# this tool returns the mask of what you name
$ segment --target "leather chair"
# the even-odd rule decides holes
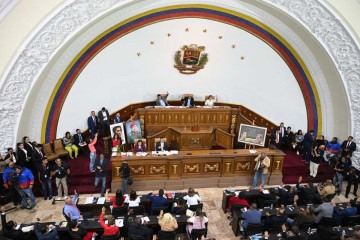
[[[341,224],[342,227],[351,226],[357,225],[360,224],[360,215],[355,215],[353,216],[346,216],[342,219]]]
[[[128,240],[143,240],[143,237],[130,234],[128,236]]]
[[[157,215],[159,215],[161,210],[164,210],[162,211],[167,212],[168,208],[168,206],[165,206],[161,207],[156,207],[152,208],[152,213],[151,215],[159,216]]]
[[[44,152],[47,157],[48,161],[53,161],[57,159],[59,157],[58,154],[54,153],[52,148],[52,144],[50,143],[46,143],[42,144],[42,147]]]
[[[114,218],[117,218],[121,216],[126,216],[128,212],[128,206],[120,206],[122,207],[117,207],[112,209],[112,214]]]
[[[190,210],[195,212],[198,208],[202,208],[201,209],[203,208],[203,203],[200,203],[196,205],[190,205],[189,208]]]
[[[159,240],[175,240],[176,236],[176,232],[174,231],[164,231],[160,230],[158,233],[158,236]]]
[[[203,235],[206,239],[207,233],[207,228],[203,228],[205,229],[192,229],[191,233],[189,237],[190,240],[192,240],[201,239],[201,238]]]
[[[262,233],[264,225],[263,223],[248,223],[247,230],[247,235],[249,236],[254,235],[260,233]]]
[[[68,151],[66,151],[63,145],[62,139],[58,139],[54,140],[54,153],[58,155],[59,157],[63,157],[66,156],[68,160],[69,159],[69,155]]]
[[[335,219],[334,218],[322,217],[319,223],[318,222],[318,226],[322,225],[321,226],[329,227],[333,227],[338,225]]]
[[[101,240],[119,240],[120,238],[119,234],[115,234],[113,235],[101,236]]]
[[[142,205],[135,207],[129,207],[130,210],[132,210],[132,215],[144,215],[145,211],[144,206]]]

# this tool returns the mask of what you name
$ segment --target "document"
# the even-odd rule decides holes
[[[85,201],[85,204],[92,204],[94,199],[94,197],[87,197]]]
[[[97,203],[98,204],[104,204],[105,202],[105,197],[99,197]]]
[[[124,219],[120,218],[121,219],[116,219],[115,221],[115,225],[118,227],[123,227],[124,225]]]
[[[25,226],[27,227],[23,227],[21,228],[22,232],[29,232],[34,229],[34,226]]]
[[[256,153],[258,151],[254,150],[249,150],[250,153]]]

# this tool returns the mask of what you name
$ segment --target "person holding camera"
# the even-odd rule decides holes
[[[257,184],[259,176],[260,178],[261,176],[261,186],[264,188],[266,175],[268,171],[268,167],[270,166],[270,160],[267,156],[265,152],[262,152],[261,154],[256,157],[254,161],[256,162],[255,167],[254,180],[253,178],[252,188],[255,188]]]
[[[119,170],[119,173],[122,179],[122,193],[125,194],[127,193],[128,189],[128,181],[130,177],[131,172],[128,163],[124,160]]]
[[[67,198],[68,194],[67,178],[70,173],[70,166],[67,164],[63,162],[62,162],[60,158],[59,158],[55,160],[55,164],[56,163],[53,167],[52,172],[52,176],[55,176],[55,180],[58,193],[57,196],[57,200],[60,200],[63,196],[62,192],[63,194],[64,192],[64,198]]]

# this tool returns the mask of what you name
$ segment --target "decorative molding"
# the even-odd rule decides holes
[[[16,139],[16,130],[18,126],[26,98],[33,84],[38,76],[50,60],[52,56],[67,39],[71,35],[76,32],[96,17],[116,4],[120,2],[124,2],[124,0],[103,0],[105,1],[91,0],[87,1],[81,0],[76,0],[70,2],[46,23],[33,37],[23,49],[15,61],[7,75],[2,79],[0,89],[0,152],[4,151],[7,147],[14,146]]]
[[[312,34],[322,45],[326,50],[336,65],[342,80],[345,85],[350,103],[352,130],[352,134],[356,143],[360,143],[360,56],[359,44],[346,28],[346,24],[340,21],[340,20],[327,4],[320,0],[289,1],[285,0],[267,0],[265,1],[289,14],[309,30]],[[360,170],[360,148],[353,155],[354,165]]]
[[[0,0],[0,23],[11,11],[20,1],[21,0]]]

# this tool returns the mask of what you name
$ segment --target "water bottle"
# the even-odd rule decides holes
[[[175,192],[172,192],[172,199],[175,199]]]

